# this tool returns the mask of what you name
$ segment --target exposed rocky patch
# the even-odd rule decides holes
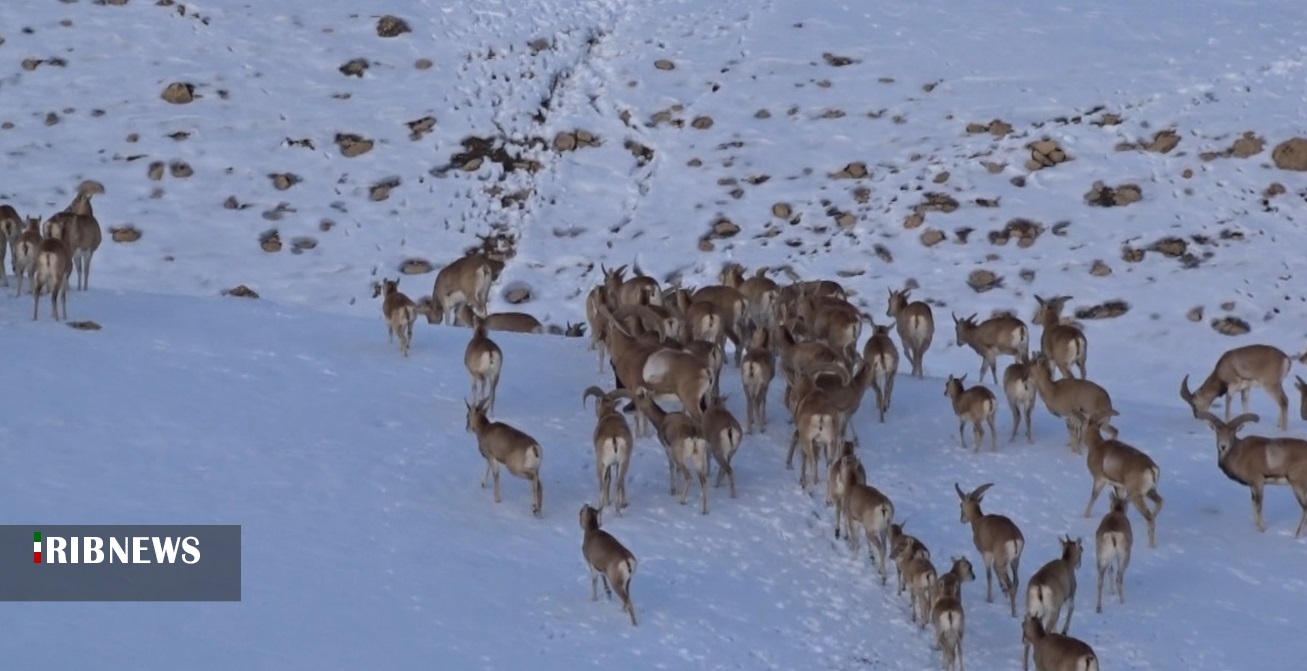
[[[172,104],[188,104],[197,98],[194,94],[195,87],[193,84],[184,82],[172,82],[166,86],[161,95],[162,99]]]
[[[398,270],[401,274],[410,275],[426,274],[434,271],[434,267],[432,263],[422,258],[409,258],[400,263]]]
[[[1108,319],[1118,317],[1128,312],[1130,308],[1129,304],[1123,300],[1110,300],[1103,303],[1084,308],[1079,308],[1075,310],[1074,315],[1075,319]]]
[[[991,271],[986,269],[977,269],[969,272],[966,282],[969,287],[974,291],[978,293],[983,293],[1003,286],[1003,282],[1002,277]]]
[[[223,290],[220,295],[244,298],[259,299],[259,294],[244,284],[240,284],[233,288]]]
[[[1018,248],[1026,248],[1031,247],[1046,228],[1040,223],[1023,218],[1013,218],[1002,229],[990,232],[987,237],[990,243],[998,245],[1005,245],[1012,239],[1016,239]]]
[[[1251,331],[1251,327],[1248,322],[1240,318],[1232,316],[1227,316],[1216,319],[1213,319],[1210,323],[1211,328],[1222,335],[1233,336],[1245,335]]]
[[[1096,181],[1085,195],[1084,200],[1090,205],[1103,207],[1124,206],[1141,201],[1143,195],[1141,187],[1135,184],[1124,184],[1114,187],[1109,187],[1100,181]]]
[[[282,242],[279,233],[275,228],[262,233],[259,237],[259,243],[264,252],[274,253],[279,252],[282,248]]]
[[[119,226],[110,226],[109,230],[111,238],[114,242],[121,243],[130,243],[139,240],[142,236],[141,230],[130,224]]]
[[[342,156],[350,158],[359,156],[372,150],[375,143],[371,140],[359,135],[351,133],[337,133],[333,141],[337,145]]]
[[[1297,137],[1284,141],[1277,145],[1272,152],[1272,161],[1278,169],[1293,171],[1307,171],[1307,138]]]
[[[1049,168],[1070,160],[1070,158],[1057,141],[1046,138],[1026,145],[1030,152],[1030,156],[1025,165],[1027,169],[1033,172],[1045,168]]]
[[[406,20],[387,14],[380,17],[376,25],[376,32],[379,37],[386,38],[392,38],[412,31]]]
[[[996,137],[1002,137],[1009,134],[1014,130],[1012,125],[999,119],[994,119],[987,123],[968,123],[965,131],[969,134],[975,134],[988,133]]]

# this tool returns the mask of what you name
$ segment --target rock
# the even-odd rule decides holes
[[[705,115],[695,117],[690,124],[694,129],[705,130],[711,128],[714,124],[713,118]]]
[[[1028,169],[1036,170],[1054,166],[1067,161],[1069,157],[1056,141],[1049,139],[1045,139],[1031,143],[1028,147],[1032,158],[1027,164]]]
[[[1265,139],[1256,136],[1252,131],[1247,131],[1240,138],[1236,139],[1228,151],[1229,155],[1238,158],[1249,158],[1263,151],[1265,146]]]
[[[856,202],[860,204],[865,204],[869,202],[871,195],[871,190],[865,186],[858,186],[853,191],[853,196]]]
[[[787,203],[779,202],[772,205],[771,210],[772,216],[783,219],[788,219],[792,213],[792,207]]]
[[[256,292],[245,285],[241,284],[231,289],[222,290],[222,295],[229,296],[256,299],[260,298]]]
[[[434,64],[433,61],[427,58],[420,58],[415,61],[414,66],[417,70],[427,70],[433,67]]]
[[[1090,272],[1091,276],[1100,277],[1108,276],[1113,272],[1109,265],[1100,259],[1096,259],[1091,266]]]
[[[966,282],[969,287],[974,291],[978,293],[982,293],[998,287],[1002,287],[1002,278],[991,271],[984,269],[977,269],[969,272]]]
[[[282,242],[278,232],[274,229],[262,234],[259,239],[260,246],[265,252],[274,253],[280,251],[282,247]]]
[[[347,76],[362,77],[364,73],[370,66],[369,62],[363,58],[354,58],[341,65],[338,69],[341,73]]]
[[[1142,189],[1136,184],[1125,184],[1115,187],[1109,187],[1097,180],[1083,198],[1088,204],[1102,207],[1123,206],[1137,202],[1142,199]]]
[[[359,135],[350,133],[337,133],[334,138],[334,141],[337,145],[342,155],[349,158],[356,157],[370,151],[374,146],[374,142]]]
[[[856,60],[848,57],[836,55],[825,51],[822,56],[827,65],[834,67],[843,67],[857,62]]]
[[[865,177],[868,175],[866,164],[862,161],[848,163],[841,169],[830,175],[833,179],[857,179]]]
[[[920,239],[921,243],[927,247],[932,247],[947,239],[944,232],[935,228],[928,228],[921,234]]]
[[[283,191],[288,189],[302,181],[298,176],[292,173],[273,173],[269,175],[276,190]]]
[[[1086,308],[1079,308],[1074,311],[1074,317],[1077,319],[1105,319],[1118,317],[1126,313],[1130,308],[1129,304],[1125,301],[1121,300],[1110,300],[1103,303]]]
[[[419,258],[410,258],[403,261],[399,267],[399,272],[406,275],[426,274],[432,272],[434,269],[433,265],[427,260]]]
[[[161,95],[162,99],[172,104],[186,104],[194,101],[194,87],[192,84],[183,82],[174,82],[167,85]]]
[[[1196,306],[1187,311],[1186,317],[1189,321],[1197,323],[1202,321],[1204,316],[1204,308],[1201,306]]]
[[[406,124],[410,131],[409,139],[415,141],[419,140],[434,129],[437,122],[435,116],[427,116],[410,121]]]
[[[102,326],[98,322],[87,320],[81,320],[79,321],[72,321],[66,322],[68,326],[77,330],[88,331],[97,331],[102,329]]]
[[[675,65],[672,61],[665,59],[659,59],[654,61],[654,67],[659,70],[666,71],[674,70]]]
[[[924,212],[918,210],[913,212],[906,217],[903,224],[904,228],[909,230],[914,229],[924,224],[925,216]]]
[[[193,175],[193,169],[185,162],[179,161],[175,161],[169,165],[169,173],[175,178],[184,179]]]
[[[835,218],[836,224],[843,229],[850,229],[857,225],[857,216],[851,212],[840,212]]]
[[[388,14],[382,16],[378,21],[376,27],[376,32],[379,37],[386,38],[392,38],[407,33],[411,32],[411,27],[402,19]]]
[[[1149,249],[1160,253],[1171,258],[1177,258],[1183,256],[1187,250],[1187,242],[1181,238],[1170,236],[1162,239],[1154,243]]]
[[[1128,246],[1122,248],[1122,258],[1125,262],[1132,263],[1137,263],[1143,261],[1145,257],[1145,250],[1132,248]]]
[[[229,196],[224,200],[223,205],[224,209],[236,210],[237,209],[243,209],[237,198],[234,196]]]
[[[139,240],[142,236],[141,231],[131,224],[120,226],[113,226],[109,227],[111,238],[114,242],[121,243],[130,243]]]
[[[310,236],[297,236],[291,239],[291,253],[298,254],[316,248],[317,244],[317,240]]]
[[[573,151],[577,146],[577,138],[574,133],[567,131],[562,131],[556,135],[553,141],[553,148],[557,151]]]
[[[1216,331],[1222,335],[1233,336],[1248,334],[1251,330],[1249,323],[1242,319],[1232,316],[1226,316],[1219,319],[1214,319],[1210,322],[1210,326]]]
[[[629,139],[624,142],[624,147],[636,158],[638,165],[643,166],[653,159],[654,155],[654,150],[638,142]]]
[[[530,287],[523,283],[518,282],[511,284],[505,288],[502,295],[505,301],[514,305],[525,303],[531,300],[533,296]]]
[[[164,175],[166,168],[166,164],[162,161],[152,161],[147,168],[147,177],[152,181],[161,181]]]
[[[1180,142],[1181,138],[1175,130],[1169,129],[1156,132],[1151,141],[1146,144],[1141,143],[1142,148],[1148,151],[1160,153],[1168,153],[1174,149]]]
[[[958,209],[959,205],[958,201],[948,194],[937,192],[926,192],[923,202],[916,206],[917,211],[936,211],[945,213],[949,213]]]
[[[1272,153],[1272,160],[1276,167],[1283,170],[1298,171],[1307,171],[1307,138],[1296,137],[1280,143],[1274,149]]]
[[[951,175],[948,171],[941,171],[932,177],[932,182],[936,184],[941,184],[946,183],[949,179]]]
[[[713,222],[711,232],[712,237],[717,238],[728,238],[736,235],[741,231],[740,227],[729,219],[722,217]]]

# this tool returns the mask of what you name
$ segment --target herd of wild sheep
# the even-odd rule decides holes
[[[636,437],[655,435],[666,452],[670,493],[686,504],[697,480],[702,515],[709,513],[709,478],[717,465],[716,488],[725,482],[733,499],[737,493],[732,461],[745,434],[767,430],[769,386],[778,371],[785,380],[783,399],[792,426],[786,468],[799,456],[799,484],[806,490],[818,484],[825,465],[827,505],[835,507],[834,536],[846,539],[856,554],[862,536],[882,584],[887,584],[891,562],[914,623],[933,627],[945,670],[961,669],[965,621],[961,584],[977,579],[967,557],[953,557],[940,573],[923,543],[904,532],[891,499],[867,481],[853,419],[870,389],[879,422],[890,412],[901,347],[913,377],[923,378],[923,360],[936,332],[932,308],[903,290],[889,290],[884,324],[850,304],[840,283],[828,280],[777,284],[763,267],[748,275],[742,265],[728,264],[713,286],[668,288],[638,271],[626,278],[626,266],[606,270],[585,301],[588,324],[568,325],[567,335],[582,336],[587,325],[601,374],[607,364],[616,378],[613,390],[590,386],[581,391],[583,404],[595,398],[594,446],[598,501],[581,507],[582,549],[596,600],[601,580],[610,600],[615,590],[633,626],[638,622],[628,587],[637,565],[633,553],[601,527],[601,513],[610,505],[619,517],[627,506],[626,478]],[[1088,342],[1080,328],[1061,319],[1067,296],[1038,297],[1039,350],[1030,352],[1029,326],[1009,312],[986,319],[953,316],[957,346],[967,345],[982,358],[977,385],[950,374],[943,389],[958,419],[959,442],[981,451],[987,426],[991,450],[998,450],[997,395],[983,384],[987,370],[998,385],[997,357],[1012,356],[1000,382],[1012,415],[1011,443],[1022,429],[1032,442],[1031,415],[1038,398],[1051,414],[1066,421],[1069,449],[1085,456],[1092,487],[1084,515],[1089,518],[1103,489],[1111,484],[1110,507],[1096,530],[1097,605],[1101,613],[1104,584],[1124,603],[1124,574],[1131,557],[1134,533],[1126,511],[1132,504],[1147,525],[1149,547],[1156,547],[1160,468],[1147,454],[1120,439],[1110,420],[1119,414],[1106,389],[1086,377]],[[416,317],[473,327],[463,358],[472,383],[465,422],[487,464],[481,487],[492,481],[495,501],[500,502],[500,467],[530,483],[532,514],[543,513],[542,446],[526,432],[492,418],[504,352],[488,335],[495,330],[542,333],[542,323],[524,312],[488,313],[487,301],[494,274],[490,259],[471,252],[439,270],[431,296],[415,302],[388,278],[376,287],[390,337],[408,357]],[[1226,351],[1196,390],[1183,379],[1179,395],[1214,430],[1221,472],[1251,490],[1255,527],[1263,532],[1262,499],[1265,484],[1288,484],[1303,510],[1295,538],[1307,531],[1307,440],[1237,434],[1244,424],[1260,419],[1248,411],[1250,389],[1263,388],[1278,404],[1278,429],[1288,429],[1288,398],[1282,386],[1292,364],[1282,349],[1257,343]],[[47,218],[22,218],[10,205],[0,205],[0,282],[9,285],[3,257],[8,252],[20,295],[28,278],[37,319],[41,295],[50,294],[54,319],[67,318],[66,293],[74,266],[83,291],[102,235],[91,208],[91,195],[103,191],[84,183],[66,209]],[[1022,633],[1024,669],[1032,654],[1038,671],[1091,671],[1099,665],[1090,646],[1067,634],[1074,611],[1083,540],[1064,536],[1061,553],[1027,579]],[[989,482],[968,491],[956,484],[961,522],[968,524],[986,574],[986,600],[992,603],[994,579],[1016,618],[1023,533],[1010,518],[981,510]],[[729,410],[719,384],[730,341],[747,411],[744,426]],[[1307,382],[1297,377],[1302,419],[1307,419]],[[1239,391],[1244,413],[1230,419],[1233,392]],[[1218,398],[1225,397],[1225,420],[1209,412]],[[860,349],[864,321],[871,328]]]
[[[21,296],[24,277],[34,297],[33,320],[38,318],[40,298],[44,293],[50,296],[52,317],[59,321],[61,306],[63,319],[67,319],[67,289],[74,267],[77,272],[77,290],[88,290],[91,261],[102,240],[101,228],[93,213],[90,199],[97,193],[103,193],[103,188],[97,182],[84,182],[78,189],[70,204],[63,210],[50,216],[43,223],[40,217],[22,217],[10,204],[0,204],[0,285],[9,286],[8,277],[4,265],[6,253],[10,256],[10,267],[17,280],[16,296]]]
[[[670,493],[686,504],[697,480],[702,515],[709,513],[709,478],[717,465],[716,487],[726,482],[735,497],[733,458],[745,434],[766,430],[768,388],[778,370],[785,380],[783,399],[792,427],[786,468],[800,455],[799,484],[806,490],[818,483],[824,458],[827,504],[835,509],[834,534],[858,550],[862,536],[883,585],[893,563],[913,621],[933,628],[945,671],[961,669],[965,621],[961,585],[976,578],[968,558],[955,556],[940,573],[923,543],[904,532],[891,499],[867,481],[852,420],[870,389],[880,423],[890,409],[901,354],[890,334],[896,332],[913,377],[924,378],[922,362],[936,332],[931,306],[903,291],[889,290],[885,324],[851,305],[841,284],[827,280],[777,284],[762,267],[750,275],[736,263],[723,268],[717,284],[695,288],[667,287],[638,271],[626,278],[626,266],[603,270],[603,282],[589,292],[585,304],[592,349],[597,350],[601,374],[608,364],[616,380],[612,391],[594,385],[582,390],[582,402],[595,398],[596,423],[593,433],[598,502],[581,506],[582,552],[589,569],[594,600],[601,580],[610,599],[614,590],[633,626],[638,622],[629,590],[637,559],[622,543],[601,528],[601,514],[610,504],[618,516],[628,504],[625,483],[635,438],[655,434],[667,457]],[[1124,604],[1124,574],[1131,558],[1134,532],[1126,511],[1132,504],[1146,523],[1149,547],[1156,547],[1156,521],[1163,504],[1158,464],[1140,449],[1120,440],[1110,420],[1119,414],[1105,388],[1086,377],[1088,342],[1080,328],[1061,319],[1067,296],[1037,297],[1038,351],[1030,352],[1029,326],[1009,312],[986,319],[953,316],[956,341],[981,355],[979,383],[988,371],[998,385],[997,357],[1012,356],[1001,382],[1012,416],[1011,442],[1024,424],[1026,440],[1032,441],[1031,414],[1038,398],[1051,414],[1066,421],[1069,449],[1085,456],[1092,487],[1084,515],[1089,518],[1104,487],[1111,485],[1110,507],[1096,530],[1097,611],[1101,613],[1104,585]],[[530,483],[532,514],[542,512],[541,445],[527,433],[491,418],[504,355],[489,331],[541,332],[540,322],[525,313],[487,313],[487,295],[494,276],[489,260],[473,252],[441,269],[431,296],[416,303],[398,290],[398,280],[384,282],[383,315],[406,356],[418,313],[439,324],[447,319],[474,328],[463,357],[472,385],[466,424],[487,464],[481,487],[493,480],[495,502],[500,502],[499,467]],[[1278,428],[1287,429],[1288,399],[1282,386],[1292,363],[1286,353],[1270,345],[1250,345],[1226,351],[1196,391],[1183,379],[1180,396],[1215,431],[1220,471],[1251,490],[1256,529],[1263,530],[1262,499],[1265,484],[1289,484],[1303,510],[1295,537],[1307,530],[1307,441],[1287,437],[1237,436],[1240,427],[1259,418],[1247,411],[1251,387],[1262,387],[1279,405]],[[1091,671],[1099,664],[1089,645],[1067,634],[1074,611],[1083,540],[1064,535],[1061,554],[1027,579],[1022,634],[1024,670],[1033,656],[1038,671]],[[955,484],[962,522],[968,524],[986,573],[986,600],[992,602],[994,578],[1016,618],[1023,533],[1010,518],[981,510],[989,482],[968,491]],[[943,389],[959,421],[959,442],[967,448],[967,424],[972,424],[972,449],[981,450],[987,426],[991,450],[997,450],[997,396],[983,384],[968,385],[965,375],[948,377]],[[745,425],[728,410],[719,385],[729,340],[745,397]],[[1307,419],[1307,383],[1297,377],[1303,419]],[[1244,413],[1230,420],[1233,392],[1239,391]],[[1224,421],[1210,412],[1213,402],[1226,396]],[[859,349],[864,321],[872,331]],[[624,413],[633,413],[634,431]]]

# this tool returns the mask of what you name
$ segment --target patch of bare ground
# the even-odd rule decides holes
[[[1251,325],[1246,321],[1237,317],[1228,315],[1217,319],[1213,319],[1210,323],[1211,328],[1222,335],[1233,336],[1245,335],[1251,331]]]
[[[393,38],[412,31],[409,25],[404,19],[387,14],[380,17],[376,25],[376,32],[379,37],[386,38]]]
[[[1142,139],[1131,142],[1122,142],[1116,145],[1116,150],[1123,151],[1140,150],[1165,154],[1171,152],[1179,145],[1181,138],[1177,131],[1173,129],[1164,129],[1155,133],[1151,139]]]
[[[1202,160],[1209,161],[1221,158],[1235,158],[1246,159],[1261,153],[1264,149],[1266,143],[1264,139],[1255,135],[1253,131],[1246,131],[1228,147],[1220,151],[1203,152],[1199,155]]]

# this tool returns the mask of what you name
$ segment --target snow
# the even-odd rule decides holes
[[[663,453],[652,437],[639,440],[628,486],[631,508],[603,522],[640,559],[632,590],[641,625],[632,629],[616,602],[591,603],[576,511],[597,497],[585,386],[612,385],[581,338],[494,334],[506,354],[497,417],[533,434],[544,448],[544,519],[531,518],[526,483],[506,476],[500,505],[477,485],[484,466],[464,425],[466,330],[419,323],[409,359],[388,342],[371,284],[414,256],[442,265],[492,231],[514,236],[517,250],[492,293],[492,310],[523,309],[556,326],[584,319],[583,295],[606,266],[637,263],[653,276],[705,284],[726,260],[791,267],[800,277],[840,279],[879,321],[887,289],[915,279],[940,324],[920,381],[901,375],[885,425],[868,406],[856,418],[869,476],[942,566],[964,553],[981,569],[952,487],[993,482],[984,510],[1010,515],[1024,530],[1023,580],[1056,554],[1061,533],[1091,540],[1107,496],[1083,519],[1090,483],[1081,458],[1066,451],[1064,427],[1037,403],[1034,444],[1001,442],[998,453],[961,451],[943,387],[948,374],[976,376],[978,356],[954,344],[948,316],[1012,309],[1028,321],[1038,295],[1072,294],[1071,310],[1123,298],[1131,309],[1118,319],[1086,320],[1090,376],[1113,394],[1122,439],[1148,452],[1162,468],[1158,547],[1150,550],[1138,514],[1125,605],[1110,600],[1095,614],[1092,551],[1085,558],[1072,634],[1094,646],[1104,669],[1298,668],[1307,646],[1291,635],[1307,593],[1305,540],[1292,539],[1300,510],[1285,486],[1266,490],[1267,533],[1255,532],[1247,492],[1216,469],[1214,437],[1176,395],[1182,375],[1200,382],[1224,349],[1260,341],[1302,353],[1307,305],[1295,263],[1306,241],[1303,175],[1271,166],[1273,146],[1303,131],[1306,11],[1287,0],[1128,3],[921,2],[872,8],[858,3],[394,0],[383,9],[407,20],[413,32],[387,40],[374,35],[376,17],[340,0],[222,3],[96,5],[25,0],[0,4],[0,129],[1,201],[43,217],[64,206],[81,178],[104,183],[94,208],[107,233],[87,291],[69,295],[69,316],[104,325],[89,333],[30,318],[31,298],[0,297],[7,358],[1,506],[7,524],[243,524],[244,598],[240,604],[0,604],[8,628],[0,652],[10,667],[168,668],[459,668],[926,669],[939,664],[928,637],[909,622],[906,600],[880,584],[868,562],[834,540],[823,491],[805,495],[783,463],[788,434],[779,383],[772,386],[770,431],[746,437],[736,460],[738,499],[714,488],[709,516],[667,495]],[[577,128],[595,133],[603,144],[566,153],[527,149],[540,171],[454,170],[435,176],[467,135],[546,139]],[[968,668],[1014,667],[1021,653],[1019,625],[999,600],[985,604],[983,577],[965,586]],[[1094,181],[1140,184],[1144,200],[1124,207],[1089,207],[1082,198]],[[1142,249],[1166,235],[1188,239],[1197,267],[1150,251],[1140,263],[1122,261],[1122,246]],[[985,236],[1018,216],[1046,226],[1032,247],[991,245]],[[961,206],[908,231],[901,224],[928,191],[952,194]],[[1029,173],[1026,144],[1055,138],[1073,160]],[[1255,157],[1202,160],[1248,130],[1267,140]],[[1115,149],[1170,127],[1182,140],[1170,153]],[[336,133],[358,133],[378,143],[370,153],[344,159],[331,141]],[[743,229],[704,253],[698,238],[722,215]],[[201,98],[179,107],[158,98],[169,81],[193,81]],[[1254,390],[1255,434],[1276,435],[1273,404]],[[1206,322],[1229,313],[1249,322],[1251,335],[1220,336]],[[1003,287],[976,294],[964,282],[980,266],[1004,276]],[[181,160],[194,176],[148,181],[147,164]],[[499,292],[519,281],[532,287],[532,301],[510,308]],[[131,222],[144,233],[137,243],[113,244],[106,229]],[[1015,128],[1006,138],[964,130],[997,117]],[[722,380],[733,412],[745,417],[737,372]],[[402,180],[385,201],[369,201],[368,186],[393,176]],[[433,114],[435,130],[415,142],[405,123]],[[794,226],[769,215],[772,203],[787,202],[802,220]],[[402,279],[410,297],[430,292],[430,273]],[[871,176],[834,181],[828,175],[860,160]],[[645,122],[676,104],[685,128]],[[256,240],[276,227],[286,247],[269,255]],[[358,56],[373,62],[361,79],[336,68]],[[259,301],[218,296],[239,283],[257,290]],[[293,172],[304,181],[279,193],[272,172]],[[629,139],[655,151],[641,166],[624,145]],[[22,59],[58,57],[68,64],[22,69]],[[948,239],[927,249],[917,236],[933,227]],[[291,254],[294,237],[314,236],[317,247]],[[844,232],[826,211],[857,215]],[[1098,105],[1124,121],[1100,128]],[[284,202],[292,209],[273,222],[261,215]],[[1088,274],[1096,258],[1113,268],[1105,278]],[[520,206],[501,207],[501,197],[525,190]],[[1006,407],[999,410],[1000,438],[1011,431]],[[1288,434],[1303,435],[1293,407]],[[822,53],[855,61],[834,68]],[[223,209],[228,195],[251,208]],[[1272,181],[1287,192],[1263,200]]]

